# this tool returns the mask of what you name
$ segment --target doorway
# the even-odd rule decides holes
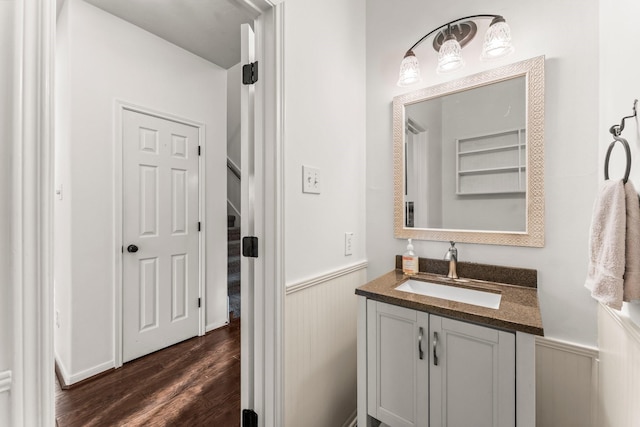
[[[218,67],[142,31],[85,2],[70,0],[61,13],[60,55],[67,55],[68,70],[60,72],[61,79],[68,79],[66,88],[59,90],[63,103],[69,97],[69,108],[59,108],[58,112],[70,118],[59,128],[69,136],[67,146],[61,147],[56,179],[61,191],[56,206],[61,221],[68,219],[67,228],[69,247],[55,254],[56,266],[70,263],[69,274],[56,276],[56,314],[58,318],[56,353],[69,384],[73,384],[156,349],[204,332],[205,322],[192,334],[194,322],[199,316],[189,315],[187,308],[207,312],[206,328],[213,330],[227,323],[226,279],[224,275],[226,239],[224,200],[224,137],[226,97],[226,70]],[[128,175],[127,164],[117,165],[122,156],[114,146],[121,133],[118,118],[121,114],[127,139],[127,113],[137,108],[134,104],[148,106],[171,117],[186,117],[203,124],[193,139],[203,138],[201,146],[202,156],[185,152],[184,129],[166,131],[168,148],[178,157],[203,158],[205,163],[187,178],[181,166],[167,165],[169,177],[197,194],[189,200],[196,200],[206,182],[209,194],[218,194],[217,200],[209,197],[200,204],[183,209],[184,219],[170,208],[156,206],[165,195],[168,202],[181,197],[174,188],[164,193],[156,160],[164,143],[153,135],[162,133],[154,122],[137,125],[132,129],[135,151],[143,156]],[[201,226],[200,234],[208,239],[204,246],[209,248],[201,265],[207,267],[206,272],[188,267],[189,261],[196,261],[203,252],[197,247],[169,260],[192,284],[204,281],[206,292],[192,286],[182,292],[176,287],[163,299],[157,284],[164,278],[177,283],[180,279],[162,267],[161,257],[143,253],[153,238],[159,237],[163,215],[175,228],[169,235],[189,234],[180,229]],[[128,335],[127,323],[147,334],[155,333],[160,344],[142,345],[140,351],[127,352],[127,340],[120,349],[119,334]],[[167,323],[173,326],[181,319],[189,319],[189,333],[168,339],[159,321],[162,299],[166,300],[173,317]],[[118,205],[118,188],[125,188],[124,196],[132,187],[144,187],[137,192],[146,195]],[[120,215],[129,215],[127,206],[138,207],[132,223],[140,229],[129,234],[126,223],[117,224]],[[125,297],[131,282],[145,282]],[[132,344],[140,345],[142,333],[130,338]],[[159,113],[136,115],[154,121]],[[125,304],[129,299],[138,301],[130,311]],[[86,226],[93,222],[94,233],[87,233]],[[132,107],[121,109],[122,98]],[[198,245],[198,241],[190,240],[187,245]],[[184,122],[174,119],[163,122]],[[117,282],[124,275],[122,286]],[[203,180],[197,176],[206,172]],[[119,174],[125,177],[117,183]],[[157,244],[163,250],[166,243]]]
[[[51,361],[54,355],[52,326],[69,320],[64,313],[57,313],[52,301],[61,299],[62,295],[53,295],[53,277],[51,267],[58,252],[51,243],[53,223],[53,189],[63,197],[69,196],[65,189],[56,187],[52,166],[58,153],[53,154],[53,117],[60,98],[53,99],[54,64],[56,11],[50,2],[41,1],[29,4],[16,22],[17,33],[30,35],[25,40],[19,39],[15,43],[18,55],[10,61],[23,78],[16,88],[16,96],[23,100],[23,108],[16,120],[16,126],[29,131],[20,135],[15,145],[26,144],[24,159],[15,159],[17,170],[24,170],[24,184],[15,186],[18,196],[23,195],[30,203],[12,208],[14,215],[24,213],[22,230],[33,230],[15,255],[15,265],[22,265],[26,271],[35,272],[15,285],[15,290],[24,300],[11,311],[16,326],[14,333],[21,346],[16,356],[15,377],[21,392],[11,396],[12,417],[36,425],[50,425],[53,418],[53,368]],[[265,162],[268,166],[258,180],[267,182],[265,211],[260,214],[263,229],[259,233],[275,250],[265,251],[256,280],[259,293],[255,295],[256,324],[263,325],[254,336],[258,360],[255,379],[260,382],[260,387],[243,388],[244,408],[255,408],[265,426],[281,425],[282,332],[281,315],[283,291],[278,287],[282,277],[280,229],[282,218],[278,208],[282,175],[280,164]],[[257,120],[261,120],[261,156],[277,157],[280,149],[283,111],[281,82],[283,11],[282,6],[273,6],[280,1],[245,1],[240,2],[260,13],[256,25],[262,41],[258,50],[258,58],[265,73],[262,80],[264,86],[257,92],[258,106]],[[91,162],[79,155],[75,160],[96,176],[112,174],[103,168],[111,157],[101,152],[98,161]],[[87,70],[83,77],[103,78],[87,90],[100,92],[112,77],[109,66]],[[77,188],[99,194],[107,201],[110,195],[92,186],[89,179]],[[108,270],[99,268],[81,291],[87,294],[92,292],[91,284]],[[74,223],[90,222],[96,219],[87,214],[74,218]],[[71,266],[91,269],[100,257],[93,257],[88,263]],[[106,306],[113,300],[113,293],[98,296]],[[88,327],[77,330],[78,334],[95,335],[96,331]],[[112,132],[104,128],[95,129],[94,137]],[[80,116],[72,121],[87,126],[85,118]],[[25,58],[24,68],[18,67],[18,57]],[[83,147],[83,154],[92,154],[92,148]],[[117,39],[120,33],[109,33],[109,39]],[[85,106],[81,111],[88,113],[94,110]],[[99,215],[112,215],[103,208]],[[88,55],[95,56],[98,50],[94,49]],[[96,346],[91,354],[102,351]],[[165,112],[173,109],[159,107]]]

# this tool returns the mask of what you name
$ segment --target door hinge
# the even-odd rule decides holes
[[[201,223],[199,220],[198,225],[198,231],[201,231]]]
[[[258,61],[248,64],[243,65],[242,70],[242,83],[245,85],[250,85],[255,84],[258,80]]]
[[[242,255],[245,257],[249,257],[258,258],[258,238],[254,236],[245,236],[242,240]]]
[[[201,308],[201,298],[198,298],[198,308]]]
[[[198,156],[202,155],[201,154],[201,146],[198,146]]]
[[[252,410],[248,409],[243,409],[242,414],[242,427],[258,427],[258,416],[256,412]]]

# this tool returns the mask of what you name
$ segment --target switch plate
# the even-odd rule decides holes
[[[353,251],[353,245],[354,233],[352,232],[345,232],[345,256],[347,256],[352,255]]]
[[[312,167],[303,165],[303,193],[320,194],[321,185],[320,169]]]

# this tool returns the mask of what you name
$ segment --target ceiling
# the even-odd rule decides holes
[[[251,23],[258,16],[256,12],[250,9],[240,0],[85,0],[86,2],[133,24],[221,67],[227,69],[240,62],[240,24]],[[59,9],[64,0],[58,0]]]

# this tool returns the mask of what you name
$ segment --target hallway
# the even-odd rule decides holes
[[[56,380],[56,426],[61,427],[118,426],[236,426],[240,424],[240,320],[235,318],[230,325],[215,330],[202,337],[196,337],[128,363],[121,368],[110,372],[100,377],[75,386],[68,390],[61,390]]]

